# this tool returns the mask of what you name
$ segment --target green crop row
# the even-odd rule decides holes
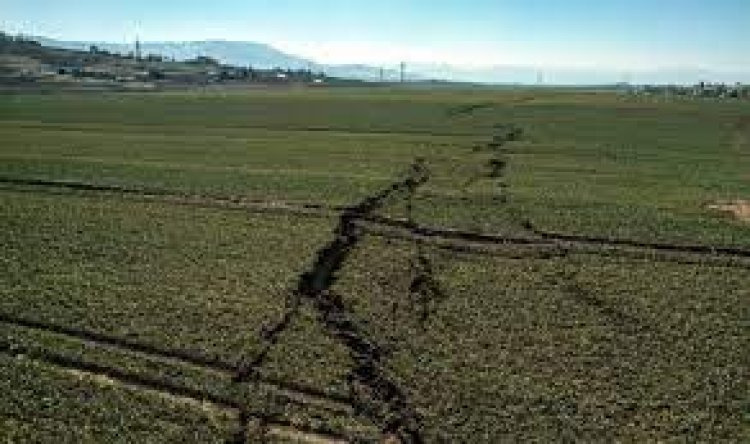
[[[1,231],[0,312],[21,318],[109,334],[180,350],[197,350],[212,357],[234,362],[259,346],[259,330],[282,316],[288,293],[295,288],[297,276],[312,259],[314,252],[327,237],[332,225],[324,219],[297,218],[281,215],[254,215],[211,209],[193,208],[106,198],[71,196],[40,196],[24,193],[3,192],[0,196],[2,204]]]
[[[241,196],[277,200],[317,201],[339,204],[353,203],[389,184],[416,157],[425,157],[434,174],[421,190],[413,209],[419,222],[497,233],[514,229],[504,214],[510,211],[548,231],[674,243],[750,245],[746,226],[708,208],[713,201],[745,199],[750,192],[746,175],[748,164],[747,103],[657,101],[600,93],[569,92],[411,91],[365,89],[320,91],[259,91],[245,94],[197,93],[94,95],[10,96],[0,104],[0,132],[5,142],[0,150],[0,175],[16,178],[40,178],[160,188],[182,192]],[[512,125],[524,130],[521,138],[502,147],[507,164],[502,178],[488,176],[487,160],[493,154],[479,149],[497,134],[498,125]],[[404,213],[396,207],[391,214]]]
[[[525,220],[545,231],[608,238],[667,243],[748,246],[750,239],[746,223],[709,208],[712,203],[748,198],[750,194],[748,142],[750,135],[746,120],[750,110],[746,104],[678,101],[655,103],[608,95],[560,94],[517,103],[499,103],[465,119],[485,122],[486,131],[472,140],[456,141],[454,151],[439,154],[427,159],[434,176],[418,192],[413,203],[413,216],[419,223],[498,233],[518,231]],[[512,125],[524,131],[520,138],[494,147],[490,145],[500,129],[488,123],[499,125]],[[489,164],[493,155],[501,155],[505,166],[500,175]],[[402,203],[386,210],[388,214],[404,217],[406,211]]]
[[[232,426],[233,419],[222,412],[203,408],[197,403],[180,402],[150,392],[109,383],[105,380],[95,380],[31,360],[0,354],[0,384],[3,394],[2,407],[0,411],[0,439],[6,442],[59,442],[68,443],[131,442],[158,443],[169,441],[219,443],[225,441],[227,429]]]
[[[431,157],[450,148],[451,138],[407,135],[362,135],[342,133],[255,130],[249,129],[226,134],[187,128],[180,134],[163,134],[138,126],[57,125],[44,123],[20,124],[6,122],[0,129],[4,144],[0,151],[0,178],[56,180],[163,190],[184,193],[245,197],[270,200],[326,202],[332,204],[349,204],[385,186],[416,157]]]
[[[579,441],[619,440],[654,441],[677,439],[733,440],[750,435],[747,419],[750,365],[744,355],[749,346],[747,297],[750,278],[728,268],[587,256],[546,259],[512,259],[446,252],[408,242],[372,238],[360,245],[334,290],[343,295],[372,338],[395,346],[387,371],[410,394],[417,410],[423,414],[425,441],[557,440],[561,437]],[[419,257],[432,263],[430,280],[439,290],[430,294],[414,285],[420,272]]]

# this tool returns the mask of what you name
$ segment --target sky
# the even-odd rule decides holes
[[[402,60],[410,62],[437,62],[470,67],[497,65],[522,65],[543,68],[576,68],[618,70],[664,69],[685,67],[732,71],[750,71],[750,0],[316,0],[130,0],[126,1],[58,0],[0,0],[0,28],[6,31],[69,40],[131,42],[138,35],[146,41],[190,41],[212,39],[261,42],[324,63],[395,64]]]

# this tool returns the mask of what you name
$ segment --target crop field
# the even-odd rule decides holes
[[[0,442],[217,442],[402,443],[534,441],[733,442],[750,441],[750,105],[740,102],[635,97],[596,91],[362,88],[78,94],[9,94],[0,97],[0,417]]]

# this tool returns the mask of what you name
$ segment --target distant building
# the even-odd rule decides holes
[[[55,67],[51,65],[46,64],[42,64],[39,69],[41,75],[44,76],[53,76],[57,74],[58,74],[58,69]]]
[[[57,74],[62,75],[77,75],[81,73],[83,69],[82,66],[78,65],[62,65],[64,66],[59,66],[56,70]]]

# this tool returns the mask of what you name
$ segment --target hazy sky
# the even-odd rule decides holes
[[[543,67],[595,67],[605,69],[651,69],[661,67],[698,67],[731,70],[750,70],[750,0],[322,0],[130,0],[126,1],[78,0],[0,0],[0,27],[6,30],[69,40],[131,41],[137,32],[143,40],[192,40],[215,39],[255,41],[272,44],[288,51],[324,62],[396,63],[401,60],[416,62],[432,61],[466,65],[521,64]]]

